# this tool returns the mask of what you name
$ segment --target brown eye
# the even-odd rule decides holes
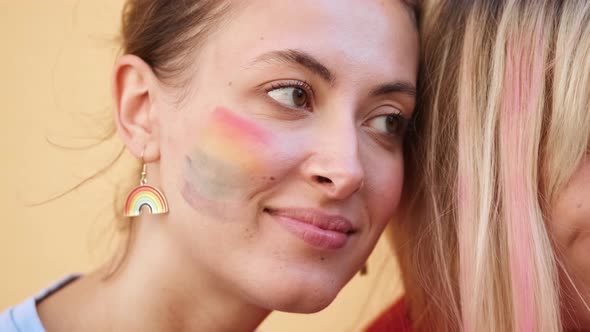
[[[395,134],[401,133],[401,132],[403,128],[402,120],[401,116],[393,114],[391,114],[386,117],[386,128],[388,133]]]
[[[306,106],[308,98],[307,93],[306,91],[300,88],[294,88],[293,91],[293,101],[296,106],[301,107]]]
[[[406,126],[407,120],[399,114],[384,114],[386,115],[377,116],[373,118],[368,122],[369,126],[382,133],[386,135],[393,136],[398,136],[403,134],[405,130]]]
[[[287,86],[289,87],[281,87],[275,88],[267,92],[269,96],[278,102],[289,107],[296,108],[307,108],[309,105],[309,95],[307,91],[303,88],[295,87]]]

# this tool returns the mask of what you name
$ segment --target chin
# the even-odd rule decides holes
[[[271,310],[275,310],[285,312],[306,314],[313,313],[323,310],[332,303],[345,283],[336,282],[333,278],[328,279],[320,278],[309,278],[301,280],[301,278],[294,280],[287,278],[276,278],[274,282],[270,282],[265,285],[265,289],[266,299],[261,299],[264,304],[263,306]]]
[[[316,313],[324,309],[330,305],[336,297],[337,292],[329,294],[317,293],[309,293],[303,292],[298,294],[288,294],[281,298],[276,298],[271,300],[272,306],[270,309],[283,312],[306,314]]]

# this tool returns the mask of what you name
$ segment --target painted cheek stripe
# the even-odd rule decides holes
[[[266,144],[270,141],[268,133],[257,125],[234,114],[234,112],[222,107],[217,107],[213,113],[212,119],[215,126],[223,131],[223,133],[233,139],[240,140],[246,139],[249,141],[261,144]]]

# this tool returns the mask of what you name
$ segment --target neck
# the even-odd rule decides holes
[[[108,289],[114,310],[109,316],[120,322],[126,330],[197,331],[226,332],[252,332],[271,312],[251,304],[241,297],[238,292],[209,273],[191,258],[190,253],[169,240],[173,237],[166,236],[166,223],[153,216],[147,216],[140,220],[135,220],[134,229],[131,234],[129,249],[123,262],[114,275],[101,282]]]

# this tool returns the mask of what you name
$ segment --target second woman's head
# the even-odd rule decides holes
[[[426,192],[433,197],[438,209],[430,215],[436,217],[436,226],[426,225],[433,220],[423,217],[410,226],[424,258],[435,257],[438,264],[423,258],[413,269],[413,276],[428,278],[426,296],[441,295],[429,300],[431,313],[446,311],[448,317],[422,315],[424,321],[439,323],[440,330],[458,330],[460,321],[466,331],[543,331],[586,330],[590,328],[590,260],[590,209],[587,204],[590,187],[589,175],[590,99],[590,4],[586,1],[560,1],[479,0],[475,1],[443,1],[435,14],[424,43],[432,80],[425,98],[430,108],[427,134],[432,142],[445,142],[443,147],[433,144],[426,147],[429,169]],[[435,166],[444,172],[434,173]]]

